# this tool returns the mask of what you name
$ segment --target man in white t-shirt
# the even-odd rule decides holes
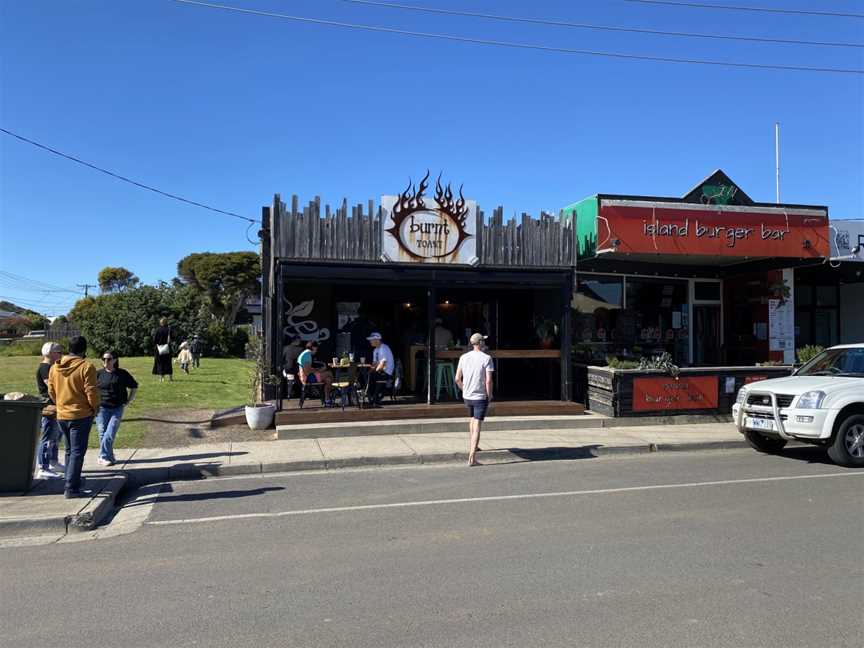
[[[481,425],[492,397],[492,375],[494,368],[492,357],[480,350],[484,340],[488,337],[475,332],[470,338],[473,350],[462,355],[459,360],[455,378],[456,383],[463,393],[463,400],[468,408],[470,417],[469,428],[470,437],[469,442],[468,465],[472,466],[477,464],[475,457],[479,443]]]

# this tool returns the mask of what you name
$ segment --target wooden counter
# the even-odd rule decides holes
[[[561,353],[560,349],[501,349],[495,350],[491,349],[486,351],[493,359],[560,359]],[[426,345],[411,345],[409,349],[408,364],[408,375],[410,379],[409,387],[416,389],[417,355],[426,351]],[[434,353],[437,360],[457,360],[469,349],[436,349]]]

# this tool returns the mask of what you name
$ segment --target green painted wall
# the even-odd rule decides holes
[[[577,259],[596,256],[597,232],[597,217],[599,210],[599,201],[596,195],[567,206],[562,211],[565,218],[572,219],[575,214],[576,224],[576,239]]]

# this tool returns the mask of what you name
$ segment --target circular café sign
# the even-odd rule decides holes
[[[436,210],[424,210],[413,213],[401,222],[397,235],[404,249],[414,256],[424,258],[437,258],[447,256],[455,252],[460,242],[460,225],[449,214]]]
[[[432,261],[448,263],[455,262],[462,252],[463,243],[474,235],[468,229],[474,225],[468,222],[471,209],[459,188],[458,198],[453,192],[449,184],[445,187],[441,185],[440,174],[436,183],[434,199],[424,196],[428,187],[429,171],[416,188],[410,182],[405,191],[392,199],[389,226],[383,232],[393,238],[385,239],[385,257],[388,251],[387,239],[395,243],[394,257],[406,261]]]

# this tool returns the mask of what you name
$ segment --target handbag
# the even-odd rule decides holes
[[[157,344],[157,350],[159,355],[168,355],[170,352],[170,346],[167,342],[166,344]]]

